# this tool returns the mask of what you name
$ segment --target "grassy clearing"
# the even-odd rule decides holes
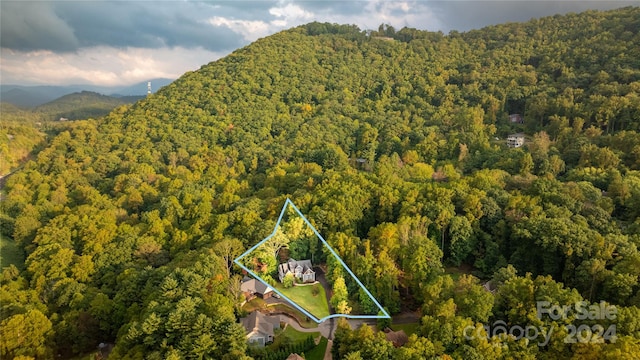
[[[283,333],[280,335],[287,338],[293,342],[294,343],[302,341],[304,341],[310,334],[314,339],[320,336],[320,332],[302,332],[298,331],[292,327],[291,326],[287,326]]]
[[[279,282],[276,286],[277,290],[314,316],[319,319],[323,318],[330,315],[329,308],[325,293],[325,289],[319,283],[317,286],[319,293],[313,296],[313,288],[316,286],[296,286],[285,289]]]
[[[468,274],[468,275],[472,274],[474,268],[470,266],[465,264],[462,264],[462,265],[458,267],[450,266],[445,268],[445,273],[450,275],[454,281],[456,281],[464,274]]]
[[[391,330],[396,331],[402,330],[409,336],[413,334],[418,330],[419,324],[417,323],[411,323],[407,324],[399,324],[391,325]]]
[[[3,236],[0,236],[0,270],[12,264],[16,266],[20,271],[24,270],[24,255],[17,245],[14,240]]]
[[[309,351],[305,353],[305,359],[308,360],[323,360],[328,342],[327,338],[323,337],[322,337],[318,345]]]
[[[254,311],[255,310],[259,310],[266,309],[266,303],[263,299],[259,298],[256,297],[243,305],[242,309],[248,313],[250,313]]]

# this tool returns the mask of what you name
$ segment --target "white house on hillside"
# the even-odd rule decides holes
[[[512,134],[508,136],[507,141],[507,146],[511,148],[516,148],[521,147],[524,143],[525,139],[525,135],[522,133],[518,133],[516,134]]]
[[[310,260],[303,260],[297,261],[293,259],[289,259],[286,263],[283,263],[278,266],[278,272],[279,280],[282,282],[284,278],[288,273],[292,273],[296,278],[303,282],[315,282],[315,273],[312,268],[312,264]]]

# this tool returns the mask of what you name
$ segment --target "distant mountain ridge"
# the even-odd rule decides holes
[[[104,95],[90,91],[82,91],[68,94],[33,108],[22,108],[9,102],[2,101],[0,109],[3,120],[10,121],[28,122],[45,121],[57,121],[61,119],[70,120],[76,120],[92,118],[98,118],[104,116],[117,107],[122,105],[131,104],[146,97],[146,95],[116,97]]]
[[[72,93],[87,91],[93,92],[114,97],[137,96],[144,96],[147,92],[147,83],[150,81],[152,86],[152,93],[154,93],[162,87],[171,83],[174,79],[161,78],[157,78],[127,86],[120,86],[110,87],[90,85],[47,86],[43,85],[37,86],[11,85],[0,85],[0,101],[8,103],[24,108],[33,108]]]
[[[41,114],[43,119],[48,120],[58,120],[62,118],[70,120],[75,120],[100,117],[105,115],[118,106],[134,102],[145,97],[143,96],[130,96],[117,98],[112,96],[103,95],[95,92],[87,91],[83,91],[65,95],[57,99],[39,106],[33,109],[34,112]]]

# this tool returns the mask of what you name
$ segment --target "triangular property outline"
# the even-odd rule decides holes
[[[328,243],[288,197],[283,206],[280,214],[273,231],[270,235],[265,238],[233,260],[235,263],[250,274],[257,280],[261,282],[270,288],[276,293],[291,304],[298,310],[316,322],[319,323],[332,318],[341,317],[358,319],[387,319],[391,317],[375,298]],[[300,216],[322,243],[340,263],[348,273],[365,292],[382,313],[384,315],[359,315],[333,314],[319,319],[300,306],[276,289],[263,280],[260,276],[242,264],[239,260],[249,254],[276,234],[281,221],[286,211],[287,206],[291,206],[299,216]]]

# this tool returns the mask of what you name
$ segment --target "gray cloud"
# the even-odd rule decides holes
[[[53,9],[52,3],[2,1],[0,5],[0,39],[2,47],[19,50],[48,49],[53,43],[56,50],[67,51],[77,49],[78,41],[74,34],[74,29],[56,15]]]
[[[481,28],[490,25],[507,22],[521,22],[536,18],[558,14],[565,14],[571,12],[582,12],[590,9],[599,10],[605,10],[640,4],[638,1],[543,1],[510,0],[512,1],[436,1],[428,2],[430,7],[441,21],[442,26],[441,31],[448,32],[452,30],[463,31]]]
[[[314,16],[289,20],[286,25],[291,27],[310,20],[349,22],[365,27],[376,28],[380,23],[385,22],[397,27],[409,26],[421,29],[449,31],[453,29],[464,31],[506,21],[525,21],[531,18],[572,11],[578,12],[588,9],[608,9],[634,4],[639,2],[591,1],[411,1],[389,1],[381,0],[359,1],[264,1],[171,1],[161,2],[139,1],[60,1],[52,2],[0,1],[1,19],[1,47],[20,51],[49,50],[58,52],[75,51],[80,48],[97,46],[158,48],[165,47],[203,48],[213,51],[228,51],[246,44],[251,27],[239,30],[241,21],[256,26],[260,36],[264,36],[263,31],[276,31],[281,29],[270,22],[282,19],[270,10],[277,8],[284,8],[292,4]],[[224,22],[210,23],[212,18],[229,20]]]
[[[232,6],[215,5],[196,2],[150,2],[136,1],[98,2],[92,1],[70,2],[3,2],[1,4],[1,47],[24,51],[36,50],[73,51],[83,47],[99,46],[128,47],[126,46],[152,48],[181,46],[187,48],[202,47],[213,51],[230,50],[242,45],[243,41],[240,35],[228,28],[207,26],[206,21],[208,17],[219,14],[226,15],[239,12]]]

